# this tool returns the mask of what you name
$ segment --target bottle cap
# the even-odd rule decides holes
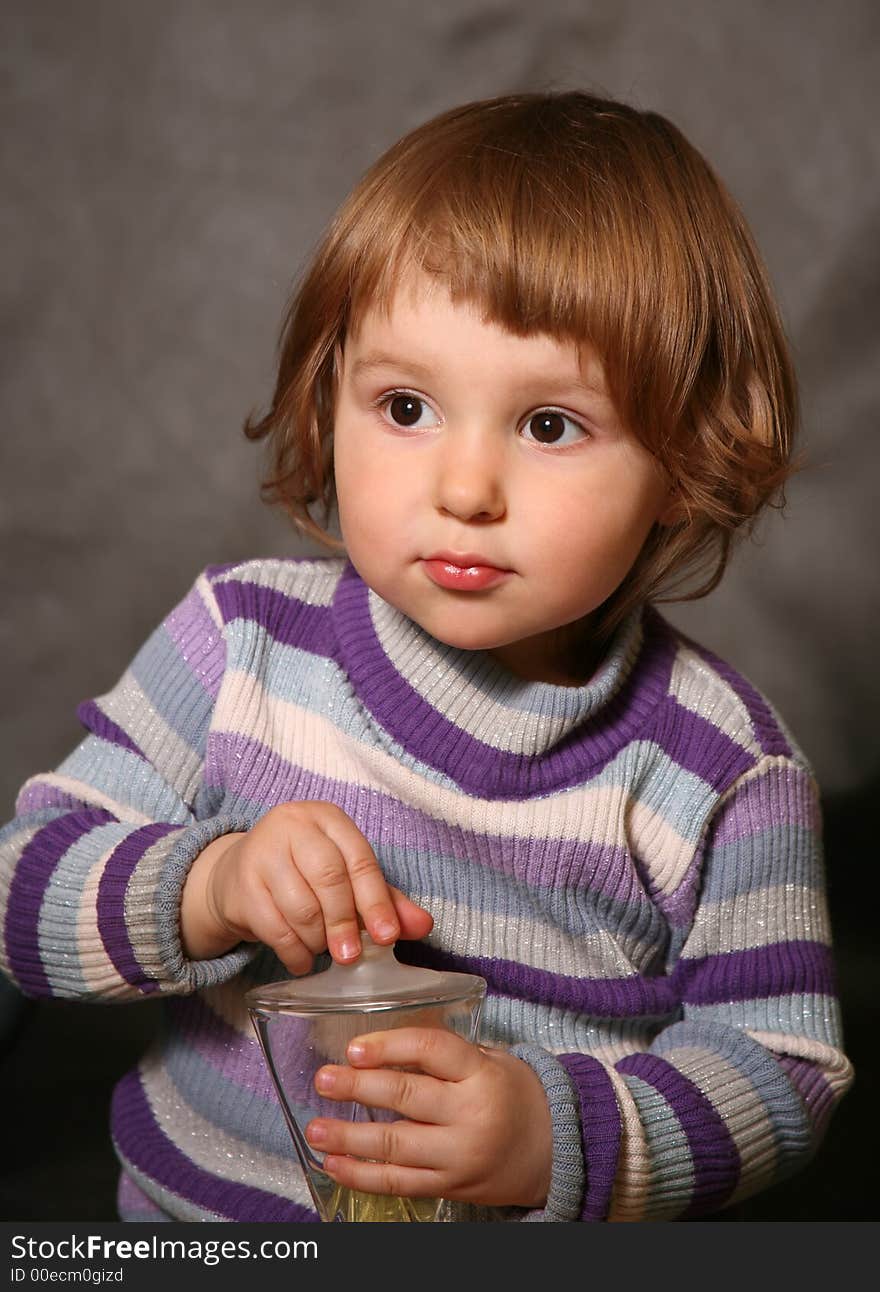
[[[361,930],[362,953],[355,962],[345,965],[333,962],[325,971],[252,989],[247,993],[246,1002],[250,1008],[305,1013],[320,1013],[338,1010],[379,1008],[404,1004],[420,1005],[441,1004],[485,993],[487,983],[480,976],[450,972],[441,972],[403,964],[397,960],[393,947],[376,945],[365,931]]]

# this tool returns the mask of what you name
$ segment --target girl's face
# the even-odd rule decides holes
[[[621,422],[605,388],[602,367],[595,355],[540,333],[522,338],[483,320],[470,304],[454,304],[441,283],[422,277],[400,285],[388,317],[369,310],[346,342],[339,377],[334,429],[335,479],[342,536],[353,565],[371,588],[440,641],[463,649],[486,651],[523,678],[563,683],[583,680],[583,669],[566,658],[564,627],[584,620],[614,592],[632,566],[652,526],[672,512],[668,483],[655,460]]]

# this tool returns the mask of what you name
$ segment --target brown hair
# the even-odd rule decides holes
[[[797,415],[796,384],[785,336],[763,265],[741,212],[703,157],[664,117],[577,91],[503,96],[446,111],[403,137],[372,166],[342,205],[290,302],[282,332],[277,383],[269,411],[245,424],[246,436],[270,441],[271,469],[262,487],[265,500],[283,504],[300,531],[336,549],[341,546],[327,531],[334,504],[332,437],[337,352],[366,307],[389,308],[400,278],[413,267],[443,278],[454,300],[474,303],[494,322],[517,334],[542,333],[594,346],[604,365],[609,391],[624,421],[663,464],[676,490],[681,520],[672,527],[655,526],[627,578],[602,609],[601,625],[607,632],[639,601],[692,599],[707,594],[722,577],[735,533],[748,530],[765,503],[782,503]],[[310,513],[316,503],[323,525]]]

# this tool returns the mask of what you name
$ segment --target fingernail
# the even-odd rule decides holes
[[[379,937],[389,939],[396,938],[398,932],[397,927],[393,922],[386,920],[378,920],[375,925],[375,931]]]
[[[362,1060],[366,1054],[365,1045],[361,1042],[352,1041],[347,1048],[347,1054],[350,1060],[354,1062]]]
[[[323,1123],[318,1122],[314,1122],[309,1124],[306,1130],[306,1135],[309,1142],[317,1146],[325,1142],[327,1137],[327,1130]]]
[[[336,1074],[330,1070],[322,1069],[316,1074],[315,1081],[316,1086],[319,1090],[328,1091],[332,1089],[336,1083]]]
[[[346,939],[340,944],[339,953],[341,959],[348,960],[356,958],[359,954],[360,950],[359,944],[355,941],[351,939]]]

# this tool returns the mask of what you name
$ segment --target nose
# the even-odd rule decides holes
[[[503,448],[492,435],[482,427],[450,429],[439,441],[434,481],[435,504],[441,513],[466,521],[485,522],[500,519],[506,512]]]

